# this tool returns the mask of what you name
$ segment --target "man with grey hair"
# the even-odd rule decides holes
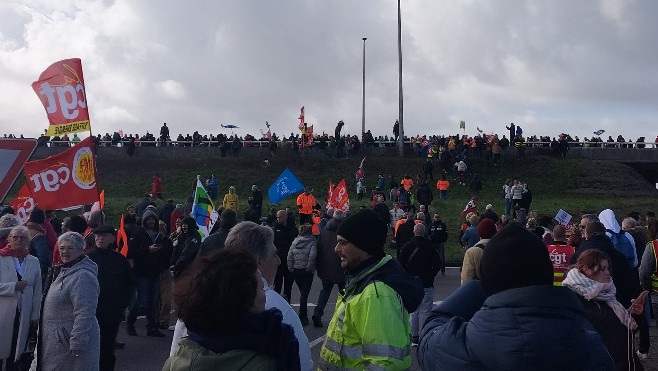
[[[224,249],[241,249],[249,252],[256,257],[258,267],[264,281],[264,288],[266,301],[265,305],[266,309],[273,308],[279,309],[283,315],[283,322],[292,326],[299,344],[299,353],[301,370],[311,370],[313,366],[308,339],[305,334],[298,316],[291,306],[280,295],[270,288],[274,280],[280,260],[273,242],[273,232],[270,228],[246,221],[238,224],[232,228],[224,244]],[[170,356],[177,352],[179,339],[187,334],[184,324],[178,320],[170,352]]]
[[[327,303],[333,289],[334,285],[338,285],[339,290],[343,290],[345,286],[345,275],[340,263],[340,257],[335,253],[334,249],[336,245],[337,231],[344,218],[344,211],[339,209],[334,211],[333,217],[322,230],[318,242],[316,264],[318,276],[322,282],[322,288],[319,294],[312,318],[314,327],[323,327],[322,317]]]

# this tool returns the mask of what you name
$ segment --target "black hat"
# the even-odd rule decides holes
[[[384,248],[388,231],[386,224],[372,209],[364,209],[348,217],[343,220],[338,229],[337,234],[346,239],[360,249],[376,257],[382,257],[385,255]]]
[[[493,236],[486,246],[481,261],[481,283],[485,293],[491,295],[509,289],[537,285],[553,285],[553,270],[547,249],[542,240],[519,224],[513,223]]]
[[[116,235],[116,229],[109,225],[101,225],[93,229],[93,233],[96,234],[106,233],[114,235]]]

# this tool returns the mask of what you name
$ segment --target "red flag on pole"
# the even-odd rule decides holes
[[[17,197],[9,203],[14,209],[19,220],[20,225],[27,223],[32,210],[34,209],[35,205],[32,195],[28,187],[24,184],[19,191]]]
[[[350,206],[349,198],[345,181],[344,179],[333,189],[330,201],[332,206],[336,209],[340,209],[346,212],[350,211],[349,210]]]
[[[63,152],[41,160],[37,160],[25,163],[23,172],[27,180],[27,184],[31,191],[34,201],[41,209],[48,210],[64,209],[70,207],[93,203],[99,200],[92,137],[85,139],[73,147]]]
[[[33,89],[41,101],[46,110],[48,119],[50,123],[46,136],[60,136],[65,134],[86,131],[90,131],[90,124],[81,61],[77,58],[58,61],[52,64],[40,75],[38,80],[31,85]]]
[[[326,201],[326,209],[333,208],[332,204],[331,203],[332,193],[334,188],[332,180],[330,178],[328,189]]]
[[[469,213],[472,212],[477,212],[477,196],[473,196],[466,205],[464,209],[461,213],[461,216],[464,217]]]
[[[299,118],[300,121],[299,126],[298,125],[300,131],[304,129],[305,114],[304,110],[304,106],[301,107],[301,112]]]

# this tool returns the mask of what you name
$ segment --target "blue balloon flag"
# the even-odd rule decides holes
[[[286,168],[274,183],[270,187],[268,191],[268,195],[271,203],[276,204],[285,198],[294,193],[300,191],[304,189],[304,187],[297,177],[287,168]]]

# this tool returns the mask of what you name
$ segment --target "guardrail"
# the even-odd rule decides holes
[[[569,146],[573,148],[626,148],[649,149],[654,149],[658,148],[658,142],[654,143],[648,142],[569,142]],[[211,141],[201,141],[197,142],[191,141],[166,141],[166,147],[218,147],[223,143],[228,143],[230,150],[232,141],[225,142]],[[270,143],[269,141],[241,141],[244,147],[268,147]],[[135,141],[135,145],[141,147],[158,147],[162,146],[161,142],[157,141]],[[102,141],[98,142],[100,147],[124,147],[130,142],[123,140],[118,143],[122,145],[113,144],[113,141]],[[49,147],[66,147],[75,145],[75,143],[70,141],[50,141],[47,143]],[[370,147],[393,147],[399,144],[395,141],[375,141]],[[527,147],[537,147],[550,148],[551,142],[524,142]],[[288,145],[292,142],[287,141],[277,141],[278,146],[284,144]],[[412,147],[412,141],[406,140],[405,146]],[[326,142],[328,147],[332,147],[330,140]],[[314,145],[320,144],[320,140],[315,140]],[[510,144],[510,148],[514,148],[514,144]],[[416,142],[414,146],[420,144]]]

